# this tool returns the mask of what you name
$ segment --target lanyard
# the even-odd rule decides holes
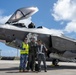
[[[38,52],[42,52],[43,45],[40,45],[40,49],[38,46]]]

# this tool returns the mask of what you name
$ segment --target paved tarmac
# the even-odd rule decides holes
[[[51,62],[47,62],[47,72],[44,72],[44,70],[43,70],[43,65],[42,65],[42,71],[37,73],[37,72],[31,72],[31,71],[30,72],[21,72],[21,73],[18,71],[18,67],[19,67],[19,60],[16,61],[16,60],[7,61],[7,60],[0,60],[0,75],[76,75],[76,63],[71,63],[71,62],[59,62],[59,66],[57,66],[55,67],[55,66],[51,66]],[[43,64],[43,63],[42,64]]]

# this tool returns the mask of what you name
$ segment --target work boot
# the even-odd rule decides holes
[[[47,72],[46,68],[44,71]]]
[[[38,72],[41,72],[41,69],[39,69]]]
[[[23,72],[24,71],[20,68],[19,67],[19,72]]]
[[[29,72],[29,70],[23,70],[23,72]]]
[[[47,72],[47,70],[44,71]]]
[[[19,69],[19,72],[23,72],[23,70],[21,69]]]

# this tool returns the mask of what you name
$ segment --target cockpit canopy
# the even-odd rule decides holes
[[[38,8],[36,7],[26,7],[28,8],[25,7],[23,8],[21,8],[17,10],[16,11],[10,18],[6,23],[10,23],[8,24],[18,22],[19,20],[26,19],[30,17],[38,11]]]

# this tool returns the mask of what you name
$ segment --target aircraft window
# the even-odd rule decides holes
[[[7,23],[12,23],[18,20],[23,17],[23,16],[22,12],[18,10],[18,11],[15,12],[11,17]]]
[[[17,11],[13,16],[11,19],[11,20],[15,20],[20,18],[24,15],[20,12],[22,11]]]
[[[22,11],[17,11],[16,14],[15,18],[18,19],[22,17],[24,15],[20,12]]]

